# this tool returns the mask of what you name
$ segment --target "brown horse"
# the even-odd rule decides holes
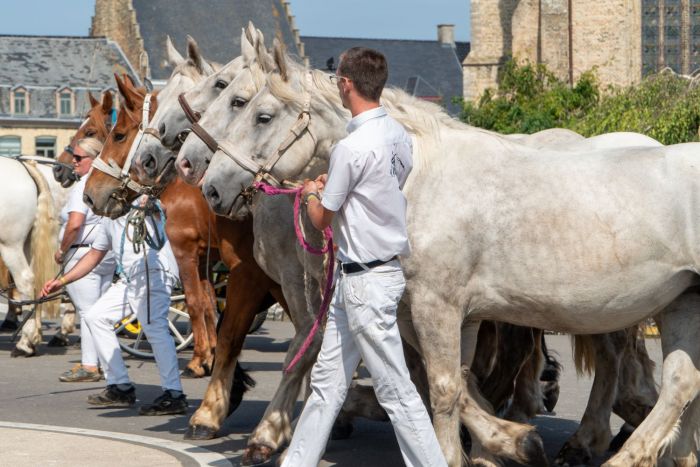
[[[252,381],[239,366],[237,361],[247,332],[256,314],[276,301],[286,306],[280,287],[264,274],[252,257],[253,245],[252,226],[250,220],[239,222],[213,216],[200,190],[185,184],[175,177],[175,170],[159,181],[165,187],[160,197],[167,214],[166,230],[177,259],[188,307],[194,327],[200,321],[192,315],[195,309],[206,309],[206,315],[213,316],[214,308],[213,290],[203,269],[204,257],[209,246],[215,250],[230,270],[227,284],[226,305],[220,325],[219,340],[212,378],[201,406],[191,421],[188,437],[202,439],[213,438],[226,416],[240,403],[243,393]],[[114,127],[99,158],[123,165],[138,131],[145,93],[145,89],[137,89],[130,81],[117,79],[119,90],[125,100]],[[85,191],[86,201],[97,214],[116,217],[126,212],[129,201],[135,199],[137,193],[128,189],[124,193],[120,181],[95,169],[87,183]],[[214,336],[214,328],[207,323],[206,334]],[[152,98],[151,113],[157,109],[157,100]],[[204,339],[195,335],[195,343]]]

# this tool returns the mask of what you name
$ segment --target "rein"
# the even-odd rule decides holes
[[[286,189],[278,188],[264,182],[257,181],[254,184],[255,189],[260,191],[269,196],[282,195],[294,195],[294,223],[295,231],[299,244],[305,251],[317,256],[328,254],[328,263],[326,273],[326,281],[323,292],[321,306],[310,331],[299,350],[284,371],[289,373],[307,351],[311,344],[329,308],[333,287],[334,265],[335,261],[333,245],[333,233],[331,227],[327,227],[323,232],[325,246],[319,249],[313,246],[306,241],[302,232],[300,222],[300,211],[302,187],[291,189]]]

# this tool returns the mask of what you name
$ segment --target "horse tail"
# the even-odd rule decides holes
[[[1,257],[0,258],[0,288],[5,288],[9,287],[11,281],[9,276],[10,276],[9,270],[5,264]]]
[[[577,373],[580,376],[584,374],[592,375],[596,369],[595,360],[596,352],[592,336],[588,335],[574,335],[572,341],[572,347],[573,357]]]
[[[25,168],[36,184],[38,191],[36,215],[32,229],[30,242],[31,266],[34,277],[34,297],[38,296],[45,282],[55,277],[58,271],[58,266],[55,262],[54,257],[57,250],[58,220],[54,202],[49,185],[44,177],[33,162],[23,162]],[[57,318],[60,311],[60,304],[56,300],[38,305],[37,312],[38,316],[46,316],[51,319]]]

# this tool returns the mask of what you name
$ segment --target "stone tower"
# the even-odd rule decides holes
[[[642,3],[651,0],[471,0],[472,51],[464,62],[464,95],[467,100],[477,99],[485,89],[496,86],[499,69],[509,57],[547,65],[561,79],[574,82],[583,72],[595,68],[602,84],[627,85],[640,81],[642,73]]]

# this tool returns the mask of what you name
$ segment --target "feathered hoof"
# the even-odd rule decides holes
[[[571,446],[568,441],[567,441],[556,456],[554,463],[557,466],[568,467],[585,466],[590,465],[592,455],[589,450],[585,448],[575,447]]]
[[[184,436],[184,439],[191,440],[208,440],[216,438],[217,430],[213,428],[202,425],[190,425],[187,430]]]
[[[245,466],[254,466],[264,464],[268,462],[271,458],[274,450],[268,446],[260,445],[251,445],[246,448],[243,456],[242,465]]]
[[[4,320],[0,325],[0,332],[13,332],[17,330],[18,328],[18,324],[16,321],[8,320]]]
[[[624,423],[617,435],[612,439],[608,448],[609,452],[618,452],[629,438],[634,431],[634,427]]]
[[[181,376],[182,378],[193,379],[201,378],[207,375],[206,374],[205,369],[200,367],[199,370],[195,370],[189,367],[187,367],[181,372]]]
[[[339,424],[337,423],[333,425],[330,437],[331,440],[342,440],[350,438],[351,435],[354,429],[353,425],[351,423],[343,424]]]
[[[529,430],[517,443],[517,449],[516,453],[520,462],[526,465],[541,467],[548,466],[549,464],[544,448],[542,440],[538,433],[533,430]]]
[[[66,347],[70,345],[70,341],[68,336],[58,331],[53,337],[47,344],[50,347]]]
[[[23,357],[31,357],[36,355],[36,351],[33,349],[30,351],[26,351],[26,350],[16,347],[12,350],[11,355],[12,358]]]

